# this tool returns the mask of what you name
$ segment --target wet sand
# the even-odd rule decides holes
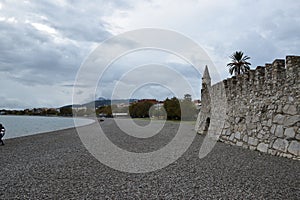
[[[44,198],[55,199],[277,199],[300,199],[300,161],[277,157],[218,142],[212,151],[203,160],[198,157],[200,147],[204,137],[198,134],[188,150],[180,159],[163,169],[149,173],[139,174],[133,174],[117,171],[102,164],[87,151],[81,142],[75,128],[5,140],[5,146],[0,146],[0,199],[40,199]],[[175,123],[167,124],[160,135],[147,139],[133,139],[122,134],[120,129],[113,123],[112,119],[106,119],[101,125],[112,141],[127,150],[137,152],[146,152],[158,149],[165,145],[173,138],[176,127]]]

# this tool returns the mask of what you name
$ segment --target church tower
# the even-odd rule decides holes
[[[207,65],[205,67],[204,73],[202,79],[202,87],[205,83],[209,88],[211,85],[211,79]]]
[[[210,95],[211,83],[211,79],[208,68],[206,65],[205,68],[202,78],[201,100],[201,107],[200,112],[198,115],[198,117],[195,128],[197,132],[201,134],[205,134],[207,131],[209,126],[211,114],[211,100]]]

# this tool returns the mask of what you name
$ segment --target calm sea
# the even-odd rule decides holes
[[[28,116],[10,116],[0,115],[0,122],[4,126],[6,130],[6,135],[5,133],[4,139],[12,138],[40,133],[47,132],[64,129],[68,128],[75,127],[73,118],[55,117]],[[93,123],[94,121],[95,120],[80,118],[76,118],[76,126],[81,126]]]

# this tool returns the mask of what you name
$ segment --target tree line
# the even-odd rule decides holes
[[[129,107],[129,113],[132,118],[146,118],[153,117],[166,119],[171,120],[195,120],[198,112],[196,107],[192,101],[191,100],[190,95],[188,95],[182,100],[181,100],[175,97],[169,99],[168,97],[165,101],[164,101],[162,106],[153,103],[148,101],[132,103]]]

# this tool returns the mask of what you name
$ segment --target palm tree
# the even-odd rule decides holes
[[[244,53],[241,51],[237,51],[231,55],[230,58],[232,59],[231,62],[226,65],[229,66],[229,72],[232,76],[233,72],[235,72],[235,75],[243,74],[244,73],[251,69],[250,68],[251,63],[247,62],[248,59],[250,59],[250,57],[246,55],[244,57]]]

